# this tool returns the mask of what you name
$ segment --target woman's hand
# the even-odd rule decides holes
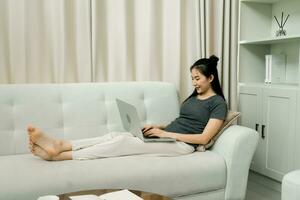
[[[153,127],[147,130],[148,131],[143,131],[143,133],[145,136],[152,137],[156,136],[157,137],[166,137],[166,133],[165,131],[158,128]]]
[[[153,128],[158,128],[156,126],[152,125],[145,125],[142,129],[143,134],[144,133]]]

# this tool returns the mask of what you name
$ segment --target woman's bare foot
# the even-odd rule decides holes
[[[32,141],[29,140],[28,146],[29,150],[33,153],[32,151],[33,149],[33,145]]]
[[[58,155],[62,150],[62,141],[51,137],[45,134],[39,129],[32,126],[28,126],[28,130],[30,145],[37,148],[40,153],[40,148],[42,149],[51,157]],[[36,146],[35,147],[34,145],[36,144]],[[39,146],[39,148],[36,147]]]
[[[31,151],[34,155],[39,157],[45,160],[49,161],[53,160],[51,156],[43,149],[39,146],[35,144],[33,144],[31,150]]]

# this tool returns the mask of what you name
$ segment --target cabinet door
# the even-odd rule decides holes
[[[294,150],[293,140],[295,131],[296,105],[296,95],[297,91],[291,90],[268,88],[263,89],[263,122],[264,130],[261,130],[264,135],[264,139],[266,142],[266,163],[265,170],[264,174],[271,177],[281,181],[284,174],[291,170],[293,167],[293,148]]]
[[[300,169],[300,91],[298,91],[297,98],[297,111],[296,126],[295,137],[294,144],[295,148],[294,155],[294,165],[293,169]]]
[[[259,87],[244,86],[240,86],[239,89],[239,111],[241,112],[241,116],[239,120],[239,124],[256,130],[259,131],[261,130],[262,120],[262,89]],[[258,172],[262,172],[264,170],[265,166],[265,142],[264,140],[260,138],[260,139],[251,164],[251,169]]]

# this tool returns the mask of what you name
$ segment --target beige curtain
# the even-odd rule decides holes
[[[75,1],[47,0],[1,0],[0,6],[0,83],[40,83],[106,81],[165,81],[174,83],[179,91],[181,99],[185,98],[192,90],[189,71],[189,67],[200,55],[199,40],[199,0],[177,0],[79,0]]]
[[[84,0],[62,1],[60,0],[0,0],[0,83],[43,83],[66,82],[80,82],[91,81],[91,68],[90,15],[90,0]]]
[[[92,33],[93,47],[93,81],[164,81],[174,83],[179,91],[181,99],[185,98],[192,91],[189,70],[189,66],[200,56],[199,39],[199,0],[185,0],[187,1],[176,0],[92,0],[92,25],[93,29]]]
[[[185,99],[193,90],[191,83],[189,68],[194,61],[202,57],[207,57],[214,54],[220,57],[219,71],[224,92],[231,108],[236,108],[236,70],[237,26],[238,0],[82,0],[0,0],[0,83],[53,83],[76,82],[129,81],[164,81],[174,83],[178,89],[181,100]]]
[[[229,105],[229,108],[235,110],[237,109],[237,64],[238,20],[238,8],[239,10],[238,0],[200,0],[200,35],[201,41],[200,45],[202,54],[201,56],[207,57],[213,54],[217,55],[220,59],[218,67],[220,78],[221,83],[224,93],[226,99]]]

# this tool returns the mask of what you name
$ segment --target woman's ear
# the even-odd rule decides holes
[[[211,83],[213,81],[214,77],[214,75],[210,75],[209,79],[207,80]]]

